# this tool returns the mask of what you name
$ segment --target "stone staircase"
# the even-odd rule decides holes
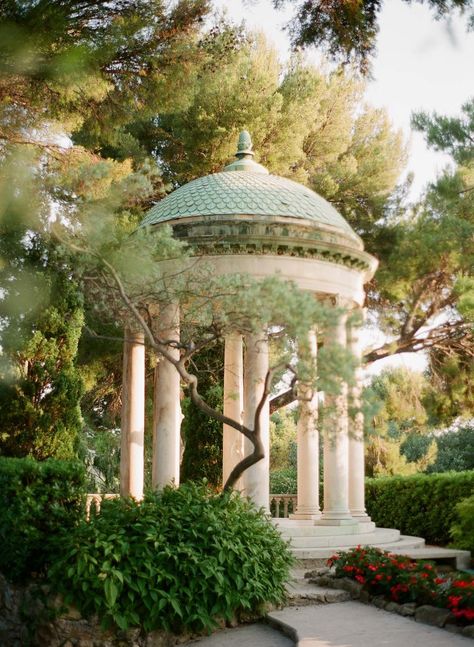
[[[335,552],[349,549],[358,545],[369,545],[398,554],[406,555],[414,559],[427,559],[447,563],[459,569],[469,569],[470,557],[469,551],[441,548],[433,546],[426,546],[423,538],[403,535],[396,529],[377,528],[373,522],[366,522],[348,526],[315,526],[313,521],[293,520],[286,518],[274,518],[273,521],[284,538],[290,541],[292,552],[300,560],[316,560],[327,559]]]

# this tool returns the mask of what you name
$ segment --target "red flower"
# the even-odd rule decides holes
[[[445,582],[446,580],[442,578],[437,577],[435,580],[434,579],[435,584],[439,585]]]
[[[354,569],[354,567],[349,565],[346,565],[343,567],[343,571],[348,572],[352,572]]]
[[[462,596],[449,596],[448,598],[449,606],[456,607],[457,607],[459,603],[462,599]]]
[[[361,575],[357,575],[356,574],[355,579],[362,584],[366,583],[365,582],[365,578]]]
[[[368,566],[369,570],[373,571],[377,571],[378,569],[378,567],[372,564],[368,564],[370,565]]]

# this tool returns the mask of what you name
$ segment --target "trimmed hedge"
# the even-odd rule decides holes
[[[42,574],[55,557],[59,530],[66,532],[73,527],[84,514],[84,504],[85,480],[83,467],[75,463],[50,459],[43,462],[38,462],[29,458],[10,458],[0,457],[0,570],[11,582],[20,582],[26,579],[32,574]]]
[[[456,520],[456,504],[474,493],[474,470],[464,472],[452,472],[428,475],[399,476],[366,480],[366,504],[368,513],[378,526],[398,529],[404,534],[424,537],[428,544],[446,545],[451,542],[450,528]]]

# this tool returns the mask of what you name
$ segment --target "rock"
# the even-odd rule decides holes
[[[332,577],[328,575],[325,575],[321,576],[316,576],[313,578],[309,578],[309,581],[319,586],[326,587],[334,587],[335,585],[336,580]]]
[[[415,617],[416,621],[439,627],[443,627],[451,616],[451,612],[448,610],[435,607],[428,605],[422,605],[415,610]]]
[[[88,638],[79,639],[79,640],[77,644],[78,647],[94,647],[94,641]]]
[[[162,631],[158,630],[152,632],[147,635],[146,642],[146,647],[169,647],[170,641],[169,635]]]
[[[391,601],[385,605],[385,610],[394,613],[401,615],[401,605],[395,602]]]
[[[463,635],[470,638],[474,638],[474,625],[470,625],[465,627],[462,629],[462,635]]]
[[[416,608],[416,604],[414,603],[406,603],[401,605],[400,606],[400,615],[408,617],[411,617],[415,615]]]
[[[338,581],[340,588],[350,593],[352,598],[359,599],[363,586],[361,583],[355,581],[348,578],[343,578]]]
[[[81,614],[77,608],[73,606],[69,606],[63,615],[63,617],[69,620],[79,620],[82,618]]]
[[[329,575],[330,571],[329,567],[325,566],[324,566],[308,572],[304,575],[305,578],[322,576]]]
[[[462,635],[463,633],[464,627],[449,623],[447,623],[444,628],[445,630],[455,634]]]
[[[387,602],[384,597],[379,596],[375,596],[372,600],[372,604],[378,608],[382,608],[381,609],[385,608]]]
[[[371,602],[372,597],[369,593],[369,592],[365,590],[361,590],[359,598],[360,601],[367,604],[367,603]]]

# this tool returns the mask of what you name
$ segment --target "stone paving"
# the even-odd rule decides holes
[[[186,644],[202,647],[290,647],[295,645],[300,647],[468,647],[473,645],[472,639],[455,634],[354,601],[298,607],[290,607],[270,613],[268,617],[271,627],[260,623],[225,630]]]
[[[198,647],[294,647],[295,643],[280,631],[262,623],[254,623],[256,624],[240,626],[234,629],[228,629],[217,632],[208,637],[202,638],[185,644]]]
[[[449,647],[472,647],[473,643],[471,639],[403,617],[357,602],[349,601],[334,604],[283,609],[269,614],[269,619],[273,626],[286,629],[295,640],[297,647]],[[227,643],[219,643],[224,647]]]

